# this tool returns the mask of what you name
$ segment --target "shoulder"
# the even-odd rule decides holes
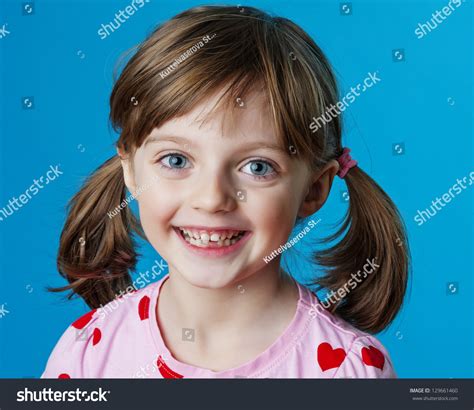
[[[366,335],[357,337],[352,341],[351,345],[347,350],[346,357],[335,373],[333,377],[338,378],[397,378],[394,367],[389,354],[387,350],[375,336],[367,334]]]
[[[62,335],[51,353],[41,378],[80,378],[97,377],[100,372],[100,367],[105,364],[106,352],[120,344],[119,337],[125,337],[131,333],[135,327],[139,326],[150,317],[150,296],[156,283],[152,283],[145,288],[124,294],[105,305],[89,311],[71,323]]]
[[[311,304],[307,306],[308,313],[312,318],[310,329],[311,339],[316,341],[316,359],[324,377],[343,378],[397,378],[396,374],[388,351],[376,337],[358,329],[338,316],[326,310],[317,297],[311,293],[312,297]]]

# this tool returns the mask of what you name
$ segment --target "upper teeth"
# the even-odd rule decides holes
[[[191,238],[198,239],[205,243],[210,241],[214,242],[218,242],[219,240],[224,241],[232,238],[239,235],[242,231],[222,231],[218,233],[216,232],[211,232],[200,230],[201,231],[194,230],[190,230],[182,228],[179,228],[183,233]]]

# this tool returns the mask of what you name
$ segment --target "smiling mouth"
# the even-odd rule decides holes
[[[231,230],[210,231],[202,230],[194,230],[178,227],[176,229],[185,241],[192,245],[203,248],[225,248],[233,245],[243,238],[247,231]]]

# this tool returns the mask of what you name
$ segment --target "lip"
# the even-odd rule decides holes
[[[185,246],[188,249],[192,252],[199,255],[209,257],[219,257],[228,255],[233,253],[240,249],[247,241],[252,235],[252,231],[245,231],[245,233],[239,241],[232,245],[227,246],[223,247],[217,247],[210,246],[205,248],[196,246],[189,243],[183,238],[180,231],[178,227],[173,227],[173,229],[180,240]],[[217,227],[213,228],[200,226],[179,226],[182,228],[199,230],[199,229],[216,232],[229,230],[242,231],[242,229],[239,229],[227,227]]]
[[[236,228],[238,227],[221,226],[217,227],[201,226],[194,226],[179,225],[179,228],[182,228],[189,230],[194,230],[198,231],[201,230],[211,232],[234,231],[244,231],[244,229]],[[178,228],[177,226],[172,227],[174,228]]]

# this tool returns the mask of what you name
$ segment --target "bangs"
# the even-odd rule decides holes
[[[115,85],[111,97],[111,121],[115,130],[121,133],[119,145],[127,151],[132,151],[140,146],[153,129],[174,118],[186,115],[198,105],[215,94],[220,93],[219,99],[211,111],[223,110],[226,117],[229,113],[233,120],[235,113],[247,107],[246,100],[251,93],[262,92],[267,101],[279,143],[288,153],[317,164],[324,158],[327,136],[332,133],[338,136],[339,120],[335,120],[316,133],[310,132],[309,125],[313,116],[319,116],[332,101],[337,99],[335,82],[320,50],[307,34],[289,20],[272,17],[254,8],[208,6],[194,8],[178,15],[156,29],[139,47],[135,55],[130,59]]]

